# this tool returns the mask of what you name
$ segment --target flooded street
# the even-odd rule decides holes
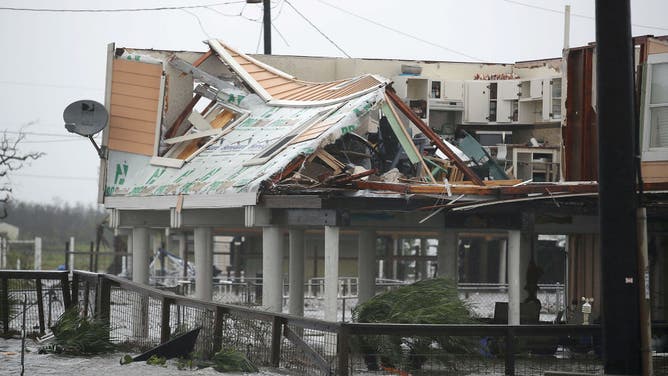
[[[180,375],[222,375],[211,368],[196,370],[178,370],[175,361],[167,361],[167,367],[148,365],[143,361],[120,366],[120,360],[124,353],[116,353],[102,356],[76,357],[51,354],[38,354],[39,345],[31,340],[26,340],[25,375],[69,376],[73,375],[88,376],[96,376],[112,374],[123,374],[123,376]],[[21,339],[0,339],[0,375],[15,376],[21,374]],[[225,373],[225,375],[238,375],[277,376],[282,374],[275,372],[263,370],[255,374],[241,373]]]

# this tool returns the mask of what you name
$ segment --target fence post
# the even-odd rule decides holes
[[[161,307],[161,330],[160,339],[161,343],[165,343],[165,342],[169,341],[171,332],[170,323],[170,310],[172,302],[172,299],[167,298],[163,297]]]
[[[98,313],[98,319],[105,323],[108,327],[109,331],[111,331],[110,324],[110,316],[111,294],[111,282],[101,275],[98,279],[98,303],[96,306]],[[107,333],[108,335],[111,333]]]
[[[73,305],[78,307],[79,301],[79,279],[80,279],[78,274],[74,273],[72,277],[71,286],[71,297],[73,301]]]
[[[44,311],[43,294],[42,281],[39,277],[36,281],[37,306],[38,308],[38,316],[40,335],[44,335],[46,327],[45,326]]]
[[[9,314],[10,308],[9,304],[8,283],[8,278],[1,278],[1,290],[2,290],[0,298],[0,309],[2,313],[2,319],[4,326],[4,334],[9,334]]]
[[[344,323],[342,323],[337,332],[337,376],[349,376],[349,366],[350,344],[350,328]]]
[[[222,349],[222,334],[224,321],[224,317],[227,312],[225,308],[218,306],[216,308],[214,320],[213,345],[213,352],[214,354],[218,352]]]
[[[280,361],[280,350],[282,335],[283,329],[282,331],[283,322],[282,318],[278,316],[273,316],[272,329],[271,354],[271,366],[275,367],[279,367]]]
[[[35,237],[34,240],[34,270],[41,270],[42,268],[42,239],[39,237]]]
[[[68,274],[66,273],[65,273],[61,275],[61,287],[63,298],[63,304],[65,308],[65,309],[69,309],[72,305],[71,292],[70,290]]]
[[[510,376],[515,376],[515,331],[513,326],[508,325],[505,340],[506,344],[505,361],[505,375]]]

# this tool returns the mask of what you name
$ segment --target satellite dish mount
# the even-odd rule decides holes
[[[68,131],[88,138],[96,149],[98,156],[102,159],[106,158],[106,146],[98,146],[93,137],[107,126],[109,114],[103,105],[93,100],[79,100],[68,105],[63,112],[63,118],[65,122],[65,127]]]

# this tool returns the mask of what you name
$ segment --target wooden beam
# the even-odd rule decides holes
[[[446,155],[468,178],[476,184],[483,185],[482,179],[472,170],[451,150],[447,146],[440,137],[419,118],[415,114],[397,95],[392,88],[388,86],[386,89],[386,95],[408,119]]]

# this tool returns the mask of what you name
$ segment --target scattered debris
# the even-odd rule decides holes
[[[197,328],[187,332],[151,349],[150,350],[132,358],[132,362],[143,361],[147,361],[154,356],[158,356],[166,359],[170,359],[178,357],[185,357],[193,351],[197,338],[202,327]]]

